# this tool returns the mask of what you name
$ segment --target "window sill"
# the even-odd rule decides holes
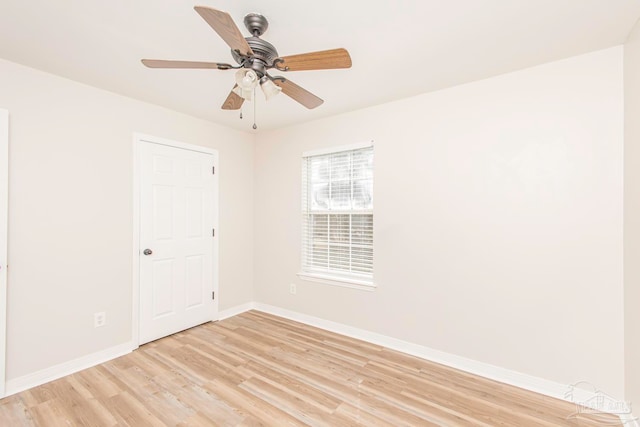
[[[307,281],[315,282],[330,285],[366,291],[373,291],[376,289],[376,285],[372,282],[362,280],[343,278],[327,275],[305,272],[301,272],[297,274],[300,279]]]

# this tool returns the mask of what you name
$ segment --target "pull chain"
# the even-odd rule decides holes
[[[255,89],[254,87],[253,96],[254,115],[254,122],[252,127],[255,131],[257,129],[256,120],[256,102],[257,104],[256,93]]]

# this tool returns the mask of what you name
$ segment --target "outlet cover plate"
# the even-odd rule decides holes
[[[97,312],[95,313],[94,314],[94,327],[96,328],[100,327],[105,326],[106,322],[106,313],[104,312]]]

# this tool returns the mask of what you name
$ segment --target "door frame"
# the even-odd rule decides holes
[[[0,108],[0,172],[0,205],[0,314],[1,318],[0,337],[0,398],[5,396],[6,390],[6,344],[7,322],[7,286],[8,276],[7,272],[8,256],[8,208],[9,190],[8,186],[9,178],[8,170],[9,120],[9,111]]]
[[[132,300],[132,350],[138,349],[140,343],[139,333],[140,321],[140,262],[141,254],[140,235],[141,211],[140,206],[141,188],[140,147],[143,142],[158,144],[212,155],[213,159],[213,167],[215,167],[213,190],[213,199],[214,203],[212,220],[215,231],[215,235],[212,240],[213,248],[213,289],[215,293],[214,305],[215,313],[219,313],[219,222],[219,182],[218,151],[211,148],[185,143],[135,132],[133,136],[133,212],[132,278],[133,287]],[[215,321],[219,318],[212,315],[211,321]]]

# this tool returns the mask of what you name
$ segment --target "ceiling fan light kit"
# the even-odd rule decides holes
[[[246,100],[251,101],[251,94],[257,85],[258,83],[258,77],[256,73],[252,70],[248,69],[242,69],[236,72],[236,86],[231,90],[241,97]]]
[[[260,84],[266,99],[268,101],[274,96],[280,93],[283,90],[270,80],[267,76],[263,76],[260,80]]]
[[[259,83],[267,100],[281,92],[290,97],[307,108],[312,109],[321,105],[324,101],[282,76],[271,76],[268,70],[275,69],[282,72],[346,68],[350,68],[352,64],[348,51],[342,48],[280,57],[274,45],[259,37],[268,29],[268,20],[258,13],[250,13],[245,16],[243,22],[251,36],[244,37],[228,13],[207,6],[194,6],[195,10],[230,47],[232,57],[238,65],[234,66],[226,63],[164,60],[143,59],[141,63],[150,68],[216,69],[221,70],[238,69],[235,78],[236,83],[221,107],[225,110],[239,110],[245,100],[252,101],[252,94]]]

